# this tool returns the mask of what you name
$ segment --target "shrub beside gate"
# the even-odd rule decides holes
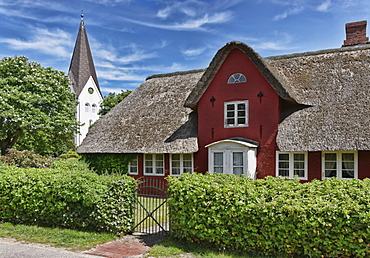
[[[302,184],[297,180],[286,180],[272,177],[256,180],[238,176],[217,174],[212,175],[192,174],[185,174],[178,178],[169,178],[169,200],[171,215],[171,230],[176,236],[197,242],[203,241],[212,242],[222,247],[242,251],[250,251],[263,254],[272,255],[323,257],[366,257],[370,255],[370,209],[370,180],[343,180],[335,179],[321,181],[317,180]]]
[[[118,234],[126,233],[132,228],[133,220],[132,205],[135,200],[135,194],[137,182],[129,176],[100,176],[88,170],[82,170],[78,165],[76,169],[63,167],[52,169],[18,168],[13,166],[0,166],[0,221],[33,225],[56,227],[84,230],[112,232]]]

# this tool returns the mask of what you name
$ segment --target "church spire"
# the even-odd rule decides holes
[[[85,27],[84,22],[84,16],[81,12],[81,20],[79,29],[73,53],[68,73],[68,75],[72,83],[73,89],[78,98],[82,90],[91,76],[93,79],[97,88],[99,89],[100,94],[101,94],[91,52]]]

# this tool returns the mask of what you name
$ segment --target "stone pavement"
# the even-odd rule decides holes
[[[11,239],[0,238],[0,258],[75,258],[86,258],[101,257],[112,258],[145,257],[145,253],[154,245],[162,240],[163,236],[159,233],[154,235],[148,235],[139,233],[135,233],[132,235],[128,235],[118,240],[112,241],[98,246],[90,250],[80,253],[68,251],[62,248],[54,248],[46,245],[38,244],[24,244]]]
[[[119,258],[140,257],[144,257],[146,252],[154,245],[162,240],[163,236],[159,234],[151,235],[142,234],[138,233],[134,233],[133,235],[127,235],[121,239],[103,244],[96,247],[90,250],[89,250],[82,253],[92,255],[110,258]]]

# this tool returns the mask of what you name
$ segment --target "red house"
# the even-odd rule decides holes
[[[370,177],[370,45],[366,36],[366,21],[346,24],[347,37],[342,48],[265,58],[261,58],[253,49],[241,42],[231,42],[220,48],[207,69],[158,75],[150,77],[110,112],[98,120],[78,149],[78,153],[108,153],[135,154],[129,165],[129,173],[137,178],[142,176],[160,178],[169,175],[177,176],[189,172],[229,173],[255,178],[262,178],[269,175],[296,178],[303,181],[333,177],[348,179]]]

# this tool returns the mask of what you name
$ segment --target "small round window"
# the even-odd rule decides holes
[[[91,95],[92,93],[93,95],[94,89],[90,87],[89,89],[88,87],[88,91]]]
[[[245,82],[247,81],[245,75],[244,75],[241,73],[234,73],[236,74],[232,74],[229,78],[227,82],[229,84],[240,83]]]

